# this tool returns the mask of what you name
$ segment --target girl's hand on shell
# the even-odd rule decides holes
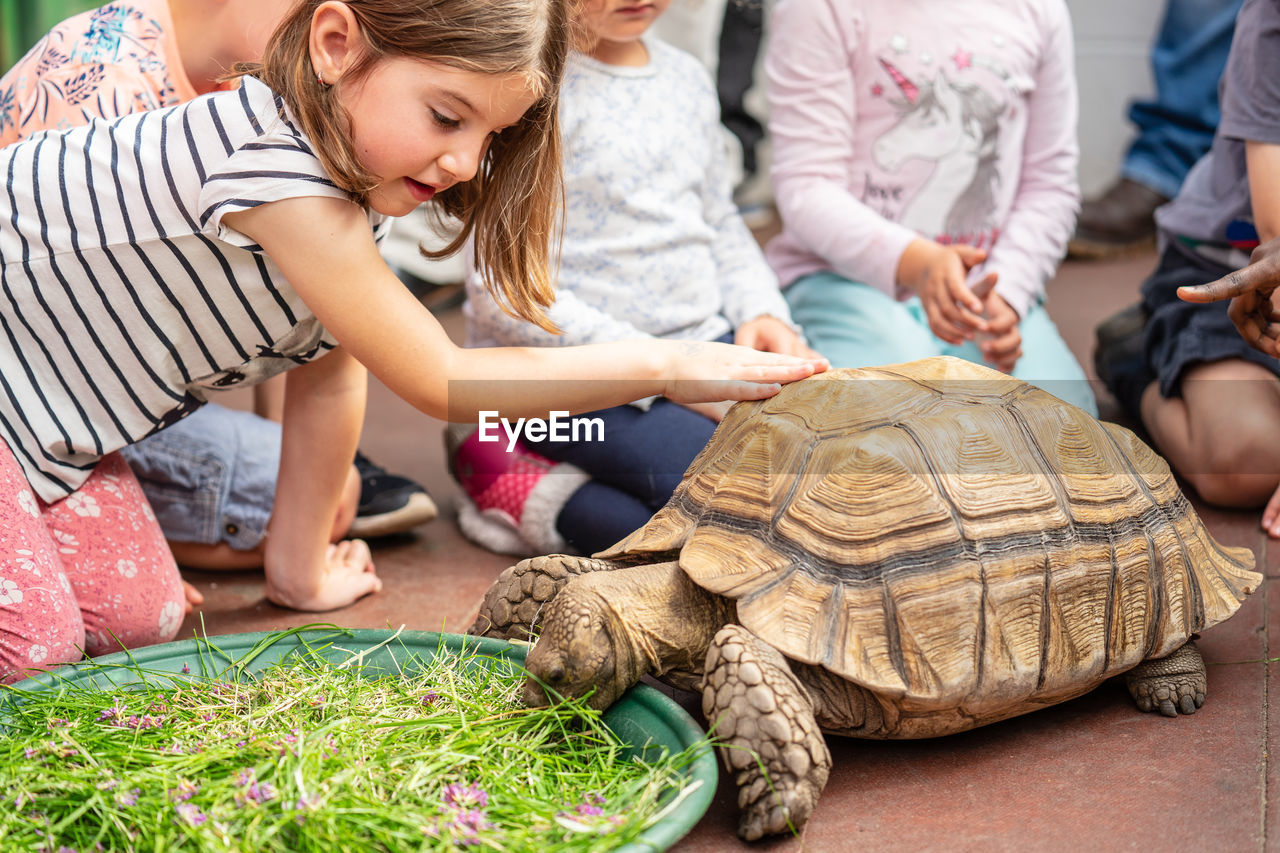
[[[672,343],[667,380],[662,395],[678,403],[690,403],[765,399],[777,393],[783,385],[824,371],[830,366],[826,359],[797,357],[764,352],[735,345],[710,342],[683,341]]]
[[[720,423],[727,414],[733,403],[729,401],[722,401],[718,402],[688,403],[678,404],[689,410],[708,418],[716,423]]]

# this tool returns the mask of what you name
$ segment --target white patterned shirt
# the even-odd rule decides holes
[[[719,124],[719,106],[709,75],[693,57],[657,39],[645,37],[650,60],[643,68],[607,65],[580,54],[572,54],[561,91],[560,110],[565,152],[566,218],[555,302],[548,314],[564,333],[557,336],[505,314],[485,291],[475,270],[468,271],[468,345],[569,345],[651,337],[712,340],[763,314],[791,322],[775,277],[732,201],[725,135]]]

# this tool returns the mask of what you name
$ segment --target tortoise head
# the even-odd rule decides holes
[[[587,704],[599,711],[607,708],[643,674],[635,665],[635,657],[620,620],[601,595],[574,580],[545,608],[540,636],[527,656],[526,667],[530,675],[525,681],[524,696],[526,703],[533,707],[549,704],[544,687],[567,698],[576,698],[591,694]]]

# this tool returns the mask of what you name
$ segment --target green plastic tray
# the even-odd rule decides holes
[[[435,632],[317,628],[285,634],[243,633],[180,641],[94,658],[96,666],[74,665],[26,679],[13,686],[23,690],[47,689],[68,682],[91,683],[105,690],[140,680],[130,666],[147,673],[181,673],[185,665],[192,675],[221,673],[234,661],[245,675],[256,673],[300,650],[311,649],[334,661],[348,660],[352,653],[361,654],[365,672],[398,673],[397,662],[412,654],[427,659],[442,650],[480,657],[496,657],[524,663],[527,647],[493,639]],[[705,733],[688,713],[664,693],[643,684],[633,687],[603,715],[605,723],[635,754],[654,747],[678,752],[704,739]],[[667,849],[691,830],[712,804],[719,770],[711,748],[704,748],[685,772],[689,782],[701,783],[660,822],[644,832],[638,841],[618,848],[629,853]],[[274,641],[252,659],[246,659],[255,646],[275,636]]]

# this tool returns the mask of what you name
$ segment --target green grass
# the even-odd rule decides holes
[[[133,684],[103,689],[84,679],[55,680],[43,690],[5,689],[0,714],[0,849],[84,853],[97,850],[389,851],[458,849],[515,851],[610,850],[636,839],[689,793],[683,773],[700,747],[637,759],[581,701],[530,710],[519,698],[523,669],[515,662],[444,650],[427,659],[406,654],[399,675],[364,670],[359,655],[335,661],[332,648],[307,648],[250,676],[246,669],[269,641],[209,677],[129,670]],[[211,671],[203,659],[192,663],[199,673]]]

